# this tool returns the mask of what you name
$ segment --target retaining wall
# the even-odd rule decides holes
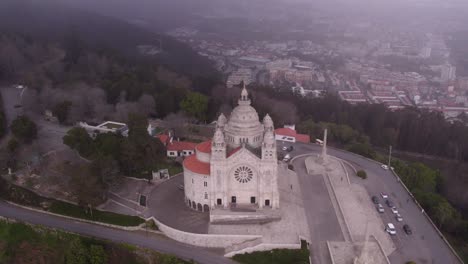
[[[212,248],[226,248],[238,244],[242,243],[248,240],[252,240],[263,237],[259,235],[237,235],[215,234],[199,234],[186,232],[175,229],[164,224],[159,221],[156,218],[152,217],[151,218],[158,226],[159,230],[161,230],[164,234],[170,238],[183,243],[190,244],[196,246]]]

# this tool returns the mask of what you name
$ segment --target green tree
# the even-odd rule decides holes
[[[72,105],[72,102],[71,102],[67,100],[64,101],[59,103],[54,106],[52,110],[53,114],[56,116],[60,124],[63,124],[67,120],[70,109]]]
[[[105,188],[102,183],[100,175],[95,174],[91,169],[91,165],[87,164],[74,165],[69,165],[68,171],[71,178],[70,183],[74,192],[78,198],[80,204],[87,207],[87,208],[91,208],[99,203],[103,202],[103,197],[105,193]]]
[[[110,156],[116,159],[118,159],[118,155],[120,152],[121,145],[124,140],[124,137],[118,134],[112,133],[100,133],[102,134],[98,134],[94,140],[94,143],[96,150],[97,153],[102,156]]]
[[[12,122],[11,127],[12,132],[15,136],[17,138],[24,142],[29,143],[33,141],[33,140],[37,138],[37,127],[35,123],[26,116],[23,115],[18,117]]]
[[[434,217],[439,226],[439,228],[441,228],[455,217],[456,213],[456,210],[452,207],[448,201],[444,200],[444,201],[438,204],[434,209]]]
[[[184,99],[180,104],[181,109],[189,115],[198,119],[199,120],[205,121],[207,113],[209,100],[208,97],[202,94],[195,92],[189,92]]]
[[[84,244],[82,242],[80,238],[74,238],[70,243],[65,255],[65,263],[68,264],[87,264],[87,259],[88,251]]]
[[[349,149],[347,150],[352,152],[372,159],[375,158],[376,154],[375,152],[369,144],[359,143],[353,143],[355,144],[351,144],[348,148]]]
[[[17,149],[19,146],[19,142],[15,139],[17,138],[12,138],[8,141],[7,145],[7,149],[10,153],[14,153]]]
[[[103,264],[107,263],[107,255],[104,249],[101,245],[92,245],[90,246],[89,255],[89,263],[92,264]]]
[[[398,170],[398,172],[409,189],[412,190],[419,189],[428,192],[435,192],[437,183],[439,177],[438,172],[428,167],[421,163],[417,162],[418,163],[411,163],[410,165],[401,167]]]
[[[65,136],[63,138],[63,143],[73,149],[77,150],[80,154],[81,155],[85,157],[90,157],[91,155],[94,151],[94,146],[92,138],[89,135],[85,129],[80,127],[76,127],[69,130]]]
[[[100,155],[92,161],[91,166],[91,173],[96,176],[100,177],[102,183],[107,184],[111,184],[117,180],[117,179],[120,175],[120,169],[118,161],[116,160],[111,156],[106,156]]]
[[[367,174],[364,170],[361,170],[357,171],[357,176],[363,179],[366,179],[367,178]]]
[[[121,144],[120,159],[121,171],[128,176],[141,177],[150,177],[152,169],[154,169],[157,163],[159,163],[163,157],[164,147],[160,141],[150,136],[147,131],[148,122],[146,118],[140,115],[133,114],[129,116],[128,124],[129,130],[129,137]]]

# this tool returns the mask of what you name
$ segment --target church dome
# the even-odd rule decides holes
[[[228,126],[232,128],[247,128],[256,127],[260,125],[259,118],[258,114],[254,108],[249,105],[239,105],[233,110],[229,119]]]
[[[264,128],[260,121],[259,116],[256,110],[251,106],[251,102],[248,96],[248,92],[244,86],[241,95],[238,101],[238,105],[234,108],[224,129],[227,137],[226,141],[230,146],[235,147],[239,146],[243,143],[248,144],[253,147],[259,147],[262,141]]]

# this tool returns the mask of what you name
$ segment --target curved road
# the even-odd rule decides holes
[[[329,154],[348,161],[358,168],[366,170],[369,179],[359,182],[365,186],[370,195],[377,195],[381,192],[386,192],[396,204],[404,219],[413,229],[413,236],[405,236],[401,229],[396,237],[392,237],[397,249],[388,257],[392,263],[404,263],[409,260],[413,260],[419,263],[428,263],[445,264],[460,263],[407,193],[390,171],[383,170],[378,163],[368,160],[362,157],[345,151],[334,149],[328,149]],[[234,262],[206,249],[186,245],[161,236],[139,232],[133,232],[80,222],[24,209],[0,201],[0,215],[6,217],[44,226],[61,229],[80,234],[113,241],[132,244],[166,253],[172,254],[187,260],[192,259],[200,263],[213,264]],[[295,156],[302,154],[321,152],[321,147],[313,144],[295,143],[295,150],[291,154]],[[384,222],[394,221],[385,214],[383,218]],[[352,181],[357,180],[352,176]]]
[[[127,231],[103,226],[86,223],[29,210],[15,206],[0,200],[0,215],[8,218],[15,219],[30,223],[63,230],[87,236],[108,240],[119,243],[126,243],[152,249],[163,253],[172,254],[187,260],[193,260],[198,263],[215,264],[221,263],[230,264],[235,263],[230,260],[205,249],[191,246],[171,240],[166,237],[144,232]]]
[[[358,169],[362,169],[367,172],[368,178],[364,181],[350,175],[351,182],[357,182],[364,185],[369,194],[378,196],[382,192],[387,193],[394,202],[399,211],[404,218],[404,222],[411,226],[413,233],[410,237],[404,233],[399,224],[397,226],[398,235],[392,238],[397,249],[389,256],[390,263],[405,263],[410,260],[416,261],[417,263],[456,264],[462,263],[456,257],[412,199],[404,188],[397,180],[391,171],[382,169],[379,163],[372,161],[358,155],[342,150],[331,148],[327,149],[328,154],[350,162],[354,166]],[[295,143],[293,152],[291,154],[292,157],[299,155],[310,153],[321,153],[321,146],[314,144]],[[390,222],[397,223],[391,214],[382,214],[384,223]]]

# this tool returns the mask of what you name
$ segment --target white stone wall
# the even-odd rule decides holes
[[[296,138],[295,137],[280,135],[276,134],[275,136],[275,140],[283,141],[286,142],[290,142],[294,143],[296,142]]]
[[[241,204],[250,204],[250,197],[256,197],[256,203],[259,199],[259,185],[262,179],[259,179],[261,176],[256,168],[260,165],[258,161],[250,161],[245,160],[240,162],[230,163],[230,167],[228,171],[226,176],[228,181],[228,193],[227,195],[230,203],[232,196],[236,196],[236,203]],[[244,167],[244,166],[249,168],[253,171],[253,175],[252,179],[248,182],[244,183],[240,182],[235,178],[234,173],[238,167]]]
[[[201,204],[202,206],[206,205],[210,206],[210,176],[206,175],[198,174],[191,171],[184,167],[184,183],[185,199],[188,204],[188,200],[197,204]],[[207,198],[205,197],[205,193],[207,194]],[[205,185],[206,182],[206,187]]]
[[[159,229],[168,237],[180,242],[202,247],[217,248],[224,248],[228,247],[245,242],[246,241],[260,238],[263,236],[255,235],[230,235],[224,234],[220,235],[212,234],[200,234],[190,233],[178,230],[165,225],[153,217],[152,218],[158,226]]]
[[[167,151],[167,156],[170,157],[177,157],[178,156],[178,152],[176,151]]]
[[[251,204],[251,197],[255,197],[255,203],[261,207],[265,206],[265,200],[269,199],[269,205],[273,208],[279,208],[279,198],[277,182],[277,164],[276,160],[262,160],[246,149],[241,149],[232,156],[225,160],[212,160],[211,165],[212,178],[211,183],[212,188],[210,193],[212,198],[211,205],[213,208],[217,203],[217,199],[222,199],[222,204],[226,207],[230,205],[232,201],[232,197],[235,196],[237,204]],[[247,182],[239,182],[235,176],[235,171],[242,166],[250,168],[253,172],[253,176],[251,180]]]

